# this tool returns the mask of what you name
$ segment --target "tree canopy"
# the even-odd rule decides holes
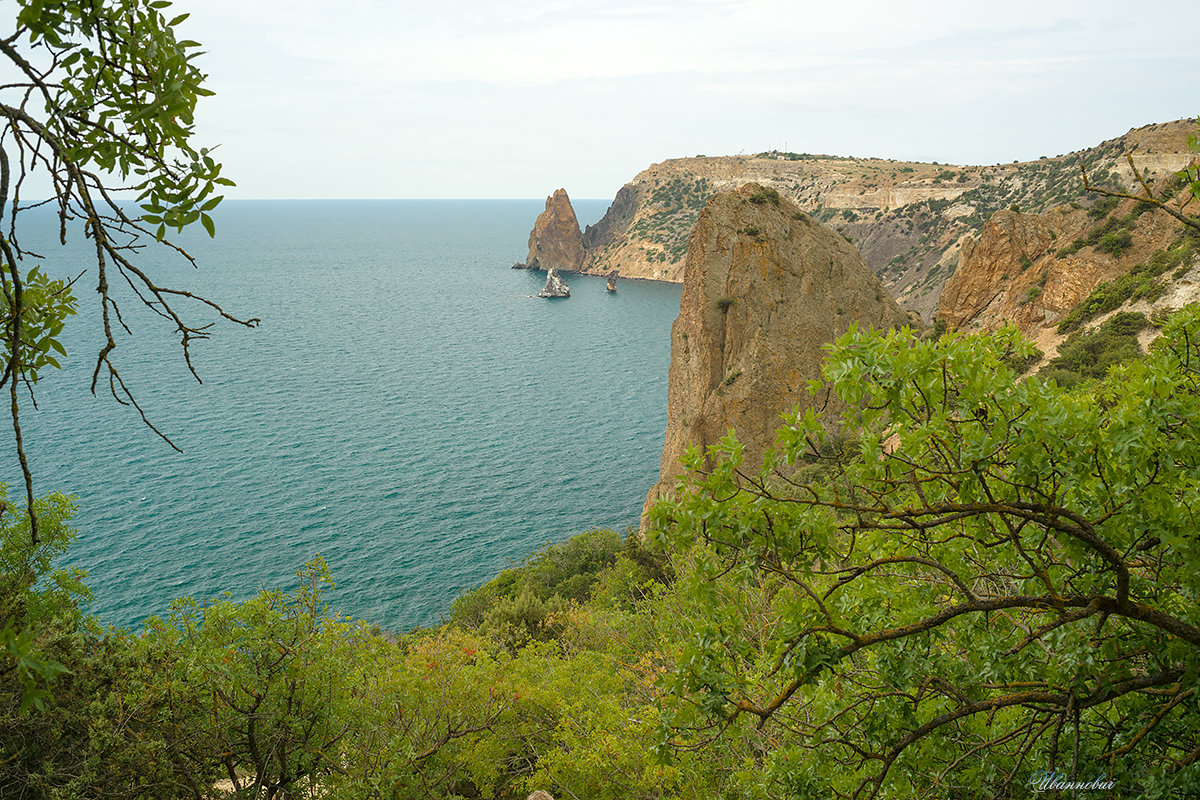
[[[833,347],[823,372],[830,387],[856,410],[832,436],[810,411],[779,430],[780,455],[747,472],[732,435],[719,449],[717,467],[705,472],[700,452],[692,452],[692,472],[675,500],[660,502],[653,512],[660,538],[689,557],[688,591],[709,599],[715,613],[698,623],[666,685],[675,702],[667,719],[676,744],[684,746],[716,735],[746,718],[790,743],[768,757],[793,796],[901,797],[959,791],[1006,797],[1041,769],[1089,780],[1103,774],[1153,795],[1200,781],[1200,727],[1195,723],[1200,662],[1200,544],[1195,533],[1200,465],[1200,313],[1192,307],[1172,319],[1149,356],[1114,369],[1105,382],[1071,392],[1035,377],[1019,382],[1004,358],[1030,348],[1013,332],[923,340],[908,332],[851,332]]]
[[[211,321],[193,320],[188,304],[198,303],[227,320],[250,326],[258,321],[235,319],[216,303],[183,289],[163,285],[139,265],[138,253],[149,243],[156,243],[191,261],[190,255],[165,237],[197,221],[212,235],[215,226],[209,214],[221,201],[220,188],[231,184],[208,149],[193,144],[194,112],[198,99],[210,93],[196,64],[199,44],[176,36],[176,28],[188,15],[165,16],[171,5],[163,0],[65,1],[18,0],[13,27],[0,40],[4,77],[0,87],[0,313],[3,317],[1,388],[7,384],[13,440],[25,485],[24,509],[0,505],[0,523],[25,531],[29,541],[20,575],[45,574],[32,566],[42,563],[44,550],[39,520],[44,503],[36,499],[20,419],[25,396],[32,402],[39,377],[65,354],[60,334],[78,308],[73,285],[89,273],[55,275],[56,264],[23,245],[24,222],[31,210],[48,205],[57,212],[60,241],[81,234],[94,243],[94,271],[89,276],[98,294],[101,321],[91,388],[105,384],[116,401],[131,406],[153,427],[120,372],[114,351],[125,324],[121,309],[128,303],[144,303],[179,334],[184,359],[191,369],[190,344],[209,335]],[[41,656],[35,644],[31,618],[18,604],[0,602],[0,626],[5,652],[25,676],[26,703],[41,698],[33,682],[38,674],[52,678],[62,666]],[[65,547],[64,513],[53,514],[52,547]]]
[[[198,221],[211,235],[215,229],[210,213],[222,200],[221,187],[232,185],[208,148],[193,143],[195,107],[201,97],[211,94],[196,63],[199,43],[176,37],[176,28],[188,15],[166,16],[171,4],[163,0],[116,0],[112,2],[19,0],[14,29],[0,40],[6,78],[0,89],[0,282],[6,322],[3,382],[8,382],[14,435],[25,479],[27,506],[33,506],[33,490],[19,422],[18,385],[31,389],[41,368],[57,365],[56,355],[65,353],[58,338],[67,319],[77,309],[71,286],[80,275],[49,279],[46,266],[23,267],[44,257],[21,246],[21,218],[29,209],[50,203],[58,213],[61,240],[81,232],[95,243],[94,284],[99,297],[102,324],[91,389],[105,383],[116,400],[134,407],[150,423],[121,375],[114,355],[123,302],[144,303],[177,331],[189,369],[191,342],[208,336],[210,323],[192,321],[183,304],[198,302],[228,320],[250,326],[257,320],[235,318],[215,303],[183,289],[163,285],[139,265],[137,255],[147,242],[157,242],[191,261],[191,256],[164,237]],[[31,519],[31,535],[37,539],[37,518]]]

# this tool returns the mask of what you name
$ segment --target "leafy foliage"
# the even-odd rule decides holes
[[[1060,386],[1068,388],[1090,379],[1103,378],[1114,365],[1139,357],[1142,353],[1137,335],[1150,324],[1143,314],[1132,312],[1117,312],[1094,331],[1074,333],[1060,345],[1058,355],[1039,373],[1041,380],[1055,380]]]
[[[788,744],[765,755],[762,779],[787,796],[910,797],[922,792],[1008,796],[1040,769],[1079,775],[1109,774],[1125,789],[1163,797],[1197,781],[1200,729],[1192,712],[1200,663],[1200,614],[1194,601],[1200,556],[1192,526],[1200,477],[1200,313],[1190,308],[1166,326],[1161,342],[1145,360],[1122,366],[1093,394],[1074,394],[1034,377],[1018,384],[999,355],[1029,349],[1013,333],[919,341],[908,333],[850,333],[835,345],[824,372],[834,392],[857,411],[846,419],[846,432],[860,442],[857,457],[837,463],[833,481],[797,482],[788,473],[796,464],[820,458],[825,429],[810,411],[779,431],[782,454],[751,474],[742,470],[739,445],[731,437],[712,453],[719,462],[707,473],[697,451],[677,500],[659,502],[653,514],[659,538],[695,563],[685,591],[707,599],[714,613],[696,624],[664,685],[670,697],[664,723],[676,748],[753,724]]]
[[[68,669],[48,653],[48,644],[75,630],[81,619],[77,604],[90,598],[90,594],[81,582],[82,572],[53,567],[55,559],[66,552],[75,537],[75,532],[66,524],[73,510],[73,499],[57,494],[41,499],[35,510],[44,518],[43,535],[35,545],[30,538],[30,515],[26,513],[14,516],[7,503],[7,487],[0,484],[0,639],[4,641],[7,659],[0,663],[0,677],[5,680],[6,702],[16,702],[16,715],[23,716],[33,707],[41,711],[50,695],[48,684]]]
[[[125,325],[118,302],[118,286],[128,285],[132,297],[174,326],[190,369],[190,343],[208,337],[212,321],[189,321],[176,306],[194,300],[219,317],[252,327],[258,321],[233,318],[215,303],[183,290],[162,286],[138,265],[134,256],[148,238],[162,242],[166,231],[198,222],[212,235],[215,226],[209,214],[222,200],[217,187],[231,185],[207,150],[192,146],[195,104],[209,92],[195,63],[199,44],[175,37],[175,28],[187,15],[166,18],[167,0],[119,0],[115,2],[18,0],[14,28],[0,39],[0,54],[9,68],[9,79],[0,89],[0,219],[7,231],[0,239],[0,314],[4,355],[0,387],[7,383],[14,444],[23,477],[30,544],[35,550],[42,544],[33,476],[26,455],[20,415],[22,387],[31,396],[45,368],[56,368],[65,352],[60,336],[77,307],[69,280],[51,277],[44,264],[26,270],[19,262],[39,256],[20,247],[20,221],[29,209],[49,203],[58,211],[61,242],[81,224],[83,234],[95,242],[96,287],[101,304],[102,340],[91,379],[93,393],[103,373],[115,400],[135,408],[154,429],[122,378],[114,359],[114,327]],[[26,676],[47,675],[53,664],[38,661],[35,633],[5,628],[0,643],[5,656],[14,659]],[[134,191],[145,215],[131,218],[116,193]],[[50,197],[27,197],[29,185],[50,187]],[[190,261],[186,251],[164,244]]]

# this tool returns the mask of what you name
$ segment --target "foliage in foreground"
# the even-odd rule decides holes
[[[47,497],[41,511],[46,536],[34,547],[21,515],[2,516],[4,572],[0,623],[37,658],[0,664],[3,725],[0,792],[4,797],[125,798],[335,796],[341,798],[522,798],[535,788],[582,798],[1023,797],[1038,773],[1114,780],[1121,791],[1148,797],[1183,797],[1200,778],[1198,551],[1195,524],[1200,453],[1200,314],[1189,308],[1170,321],[1150,355],[1073,390],[1036,378],[1018,384],[1006,363],[1029,349],[1010,331],[987,337],[852,333],[833,347],[825,378],[855,412],[830,433],[811,416],[793,418],[780,432],[780,454],[747,472],[732,436],[706,460],[694,452],[683,491],[654,510],[656,551],[642,538],[595,530],[547,549],[455,603],[451,624],[395,638],[329,612],[330,577],[319,558],[303,568],[290,592],[268,591],[243,602],[182,600],[138,634],[101,630],[80,610],[87,597],[78,574],[50,566],[70,542],[68,499]]]
[[[781,742],[764,760],[764,770],[789,797],[1010,796],[1020,794],[1040,770],[1085,780],[1107,775],[1125,791],[1163,797],[1200,782],[1200,718],[1196,715],[1200,646],[1200,547],[1195,536],[1200,457],[1200,317],[1193,307],[1174,318],[1148,358],[1118,368],[1091,393],[1071,393],[1035,377],[1018,384],[999,354],[1023,347],[1012,332],[920,342],[907,333],[852,333],[836,343],[824,371],[838,397],[859,410],[846,424],[861,444],[857,458],[837,464],[837,478],[823,485],[789,480],[790,467],[819,457],[825,430],[810,412],[780,430],[781,458],[752,473],[741,472],[740,446],[730,437],[714,469],[703,473],[700,452],[678,500],[660,503],[653,513],[662,540],[695,550],[687,592],[710,597],[715,614],[692,631],[682,657],[666,682],[671,740],[680,746],[751,722]]]

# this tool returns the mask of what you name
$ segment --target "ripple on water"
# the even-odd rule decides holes
[[[575,275],[569,304],[528,299],[543,278],[507,268],[521,251],[541,202],[223,203],[218,237],[189,239],[203,267],[198,272],[165,260],[151,267],[264,322],[255,332],[226,326],[193,350],[204,384],[197,384],[178,363],[177,342],[134,309],[123,309],[140,338],[120,341],[117,355],[154,421],[186,450],[178,456],[114,403],[97,401],[86,392],[89,358],[70,358],[65,373],[47,377],[26,435],[42,489],[60,488],[78,493],[80,541],[67,560],[88,568],[97,613],[108,623],[131,624],[183,595],[211,596],[225,589],[242,599],[264,586],[289,586],[296,569],[317,551],[328,559],[338,587],[330,599],[335,610],[395,629],[438,622],[454,597],[543,545],[592,527],[633,525],[657,472],[665,418],[669,326],[678,309],[678,287],[630,281],[615,298],[604,293],[604,280]],[[582,219],[598,219],[605,204],[585,201],[575,204]],[[95,352],[93,340],[67,340],[70,354]],[[67,255],[86,258],[76,242]]]

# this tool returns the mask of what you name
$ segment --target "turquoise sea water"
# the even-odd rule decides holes
[[[645,494],[656,478],[665,420],[669,327],[678,310],[678,286],[626,280],[609,296],[601,279],[570,275],[571,300],[532,299],[545,275],[509,269],[522,256],[541,201],[241,201],[221,206],[216,241],[192,231],[183,240],[202,264],[198,271],[164,253],[148,251],[140,257],[164,282],[183,286],[222,302],[231,313],[263,319],[257,331],[223,324],[193,350],[202,385],[187,376],[176,340],[154,316],[127,300],[122,309],[135,336],[120,336],[117,359],[151,419],[185,451],[181,456],[157,439],[130,410],[86,390],[99,340],[94,283],[87,242],[54,245],[52,219],[21,243],[38,248],[55,275],[90,267],[75,290],[84,307],[65,335],[70,356],[64,369],[38,384],[38,412],[27,406],[25,432],[39,494],[56,488],[79,495],[79,541],[64,562],[86,568],[96,597],[92,609],[105,623],[127,625],[164,610],[172,598],[229,591],[240,599],[262,587],[289,587],[296,569],[318,551],[329,561],[337,586],[330,599],[335,610],[397,630],[439,621],[453,598],[545,544],[589,528],[634,526]],[[582,223],[597,220],[605,208],[603,201],[582,201],[575,204]]]

